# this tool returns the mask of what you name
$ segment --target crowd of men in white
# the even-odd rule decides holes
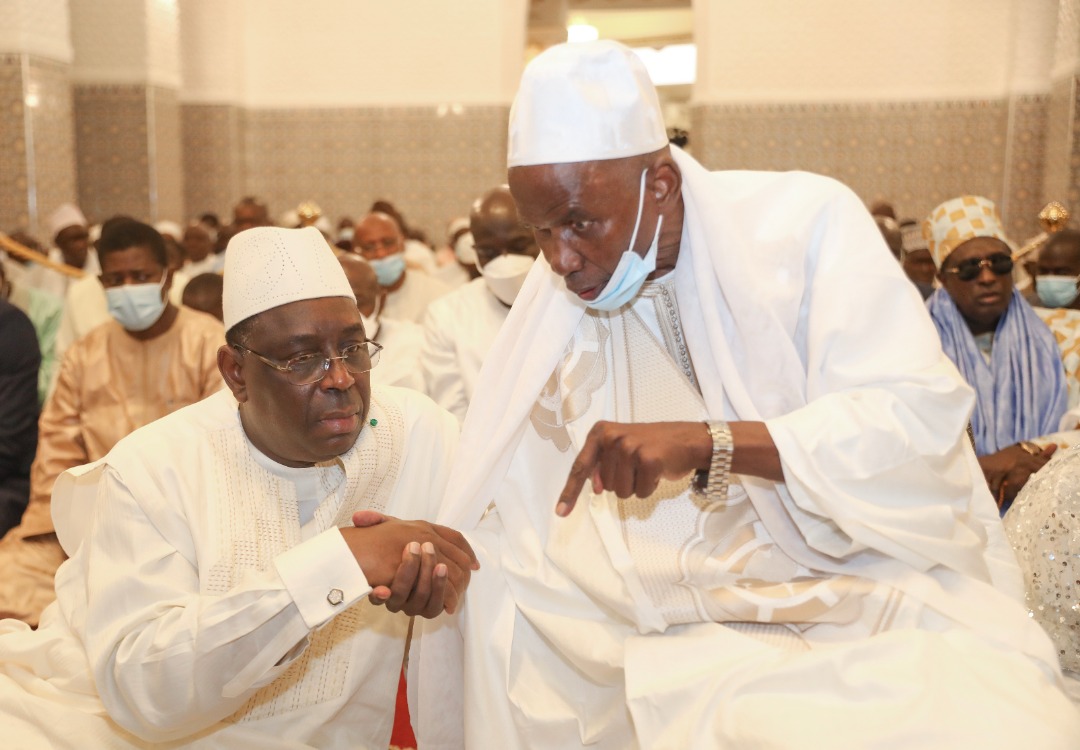
[[[387,748],[403,662],[419,748],[818,748],[1080,748],[1080,448],[1071,449],[1080,403],[1080,235],[1066,231],[1046,244],[1028,302],[1013,282],[1013,245],[991,200],[965,195],[941,204],[903,242],[902,267],[860,199],[837,181],[806,173],[710,172],[668,141],[656,94],[641,63],[625,46],[600,42],[552,47],[527,66],[509,120],[508,183],[480,195],[438,252],[421,243],[390,204],[339,226],[271,226],[265,205],[244,198],[227,227],[202,220],[184,228],[115,217],[93,232],[73,205],[51,215],[52,262],[83,270],[82,278],[5,258],[0,284],[1,516],[7,530],[0,552],[0,721],[10,748]],[[927,280],[910,273],[921,260],[933,265]]]

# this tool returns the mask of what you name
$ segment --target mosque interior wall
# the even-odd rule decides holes
[[[181,148],[183,157],[185,217],[211,210],[225,216],[239,197],[246,193],[243,170],[244,156],[244,114],[242,108],[231,104],[209,104],[183,103],[179,106],[181,126]]]
[[[27,60],[28,85],[27,89],[33,106],[29,107],[33,146],[33,181],[35,189],[35,212],[39,220],[63,203],[74,202],[77,198],[73,93],[69,75],[70,65],[31,55]]]
[[[290,0],[0,0],[0,7],[26,27],[0,29],[0,54],[20,45],[29,50],[0,56],[0,189],[7,198],[0,205],[0,226],[33,225],[62,201],[76,197],[94,220],[122,211],[153,219],[184,220],[206,209],[226,214],[241,194],[265,198],[275,217],[305,200],[317,201],[330,218],[361,213],[376,197],[395,201],[410,220],[438,239],[449,217],[464,214],[474,196],[505,179],[505,122],[524,56],[526,0],[473,0],[454,7],[429,1],[332,3],[332,18]],[[699,56],[698,82],[677,112],[689,121],[692,152],[710,168],[805,169],[838,177],[867,201],[890,199],[903,216],[919,217],[942,200],[967,191],[998,200],[1012,232],[1022,238],[1036,231],[1034,214],[1047,199],[1080,206],[1080,133],[1075,125],[1080,59],[1080,0],[956,0],[912,0],[883,23],[879,11],[863,0],[793,5],[784,0],[693,0],[694,34]],[[34,87],[34,109],[23,103]]]
[[[24,94],[24,70],[22,54],[0,54],[0,110],[3,114],[0,118],[0,196],[5,196],[0,202],[0,227],[7,228],[28,226],[30,219],[28,200],[28,171]]]
[[[138,217],[151,217],[147,86],[143,84],[80,84],[74,86],[78,188],[79,204],[87,216],[99,221],[113,214],[127,214]]]
[[[163,219],[178,220],[187,215],[184,209],[184,185],[186,181],[182,151],[180,106],[176,89],[159,86],[148,87],[148,98],[149,132],[152,138],[149,144],[149,179],[151,183],[151,218],[158,220]]]

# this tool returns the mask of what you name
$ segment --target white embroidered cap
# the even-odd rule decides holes
[[[65,229],[72,226],[77,226],[88,227],[87,220],[79,208],[74,205],[69,203],[65,203],[60,206],[49,216],[48,221],[49,229],[51,238],[55,240],[56,236]]]
[[[662,114],[655,88],[641,59],[628,47],[610,40],[556,45],[537,56],[525,69],[516,98],[511,109],[508,139],[508,167],[615,159],[651,153],[669,144]]]
[[[227,331],[240,322],[261,312],[296,301],[329,297],[347,297],[355,302],[355,297],[344,273],[332,250],[318,229],[311,227],[292,229],[273,227],[256,227],[238,233],[228,244],[225,255],[223,301],[224,326]]]

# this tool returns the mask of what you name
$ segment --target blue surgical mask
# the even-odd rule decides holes
[[[1065,307],[1071,304],[1077,297],[1080,291],[1077,286],[1078,277],[1055,275],[1038,275],[1035,281],[1037,294],[1041,301],[1049,307]]]
[[[584,303],[590,308],[608,312],[616,310],[629,302],[637,295],[649,274],[655,270],[658,250],[658,243],[663,217],[658,217],[656,231],[651,244],[644,257],[638,255],[633,249],[639,229],[644,203],[644,193],[647,168],[642,173],[639,194],[639,206],[634,228],[628,249],[623,253],[617,266],[603,289],[597,297]]]
[[[105,289],[109,313],[128,331],[139,332],[148,329],[158,321],[165,310],[166,304],[162,291],[169,275],[168,271],[164,271],[161,282],[118,286]]]
[[[379,259],[368,261],[374,270],[375,270],[378,282],[381,286],[386,287],[392,286],[400,279],[406,268],[406,264],[403,251],[402,253],[398,253]]]

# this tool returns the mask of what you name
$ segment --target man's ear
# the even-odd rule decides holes
[[[217,361],[218,367],[224,381],[231,391],[238,402],[243,404],[248,398],[242,363],[242,354],[231,345],[226,343],[219,348],[217,354]]]
[[[663,153],[657,159],[653,167],[653,175],[650,186],[658,203],[662,207],[673,203],[678,200],[681,194],[681,172],[669,153]]]

